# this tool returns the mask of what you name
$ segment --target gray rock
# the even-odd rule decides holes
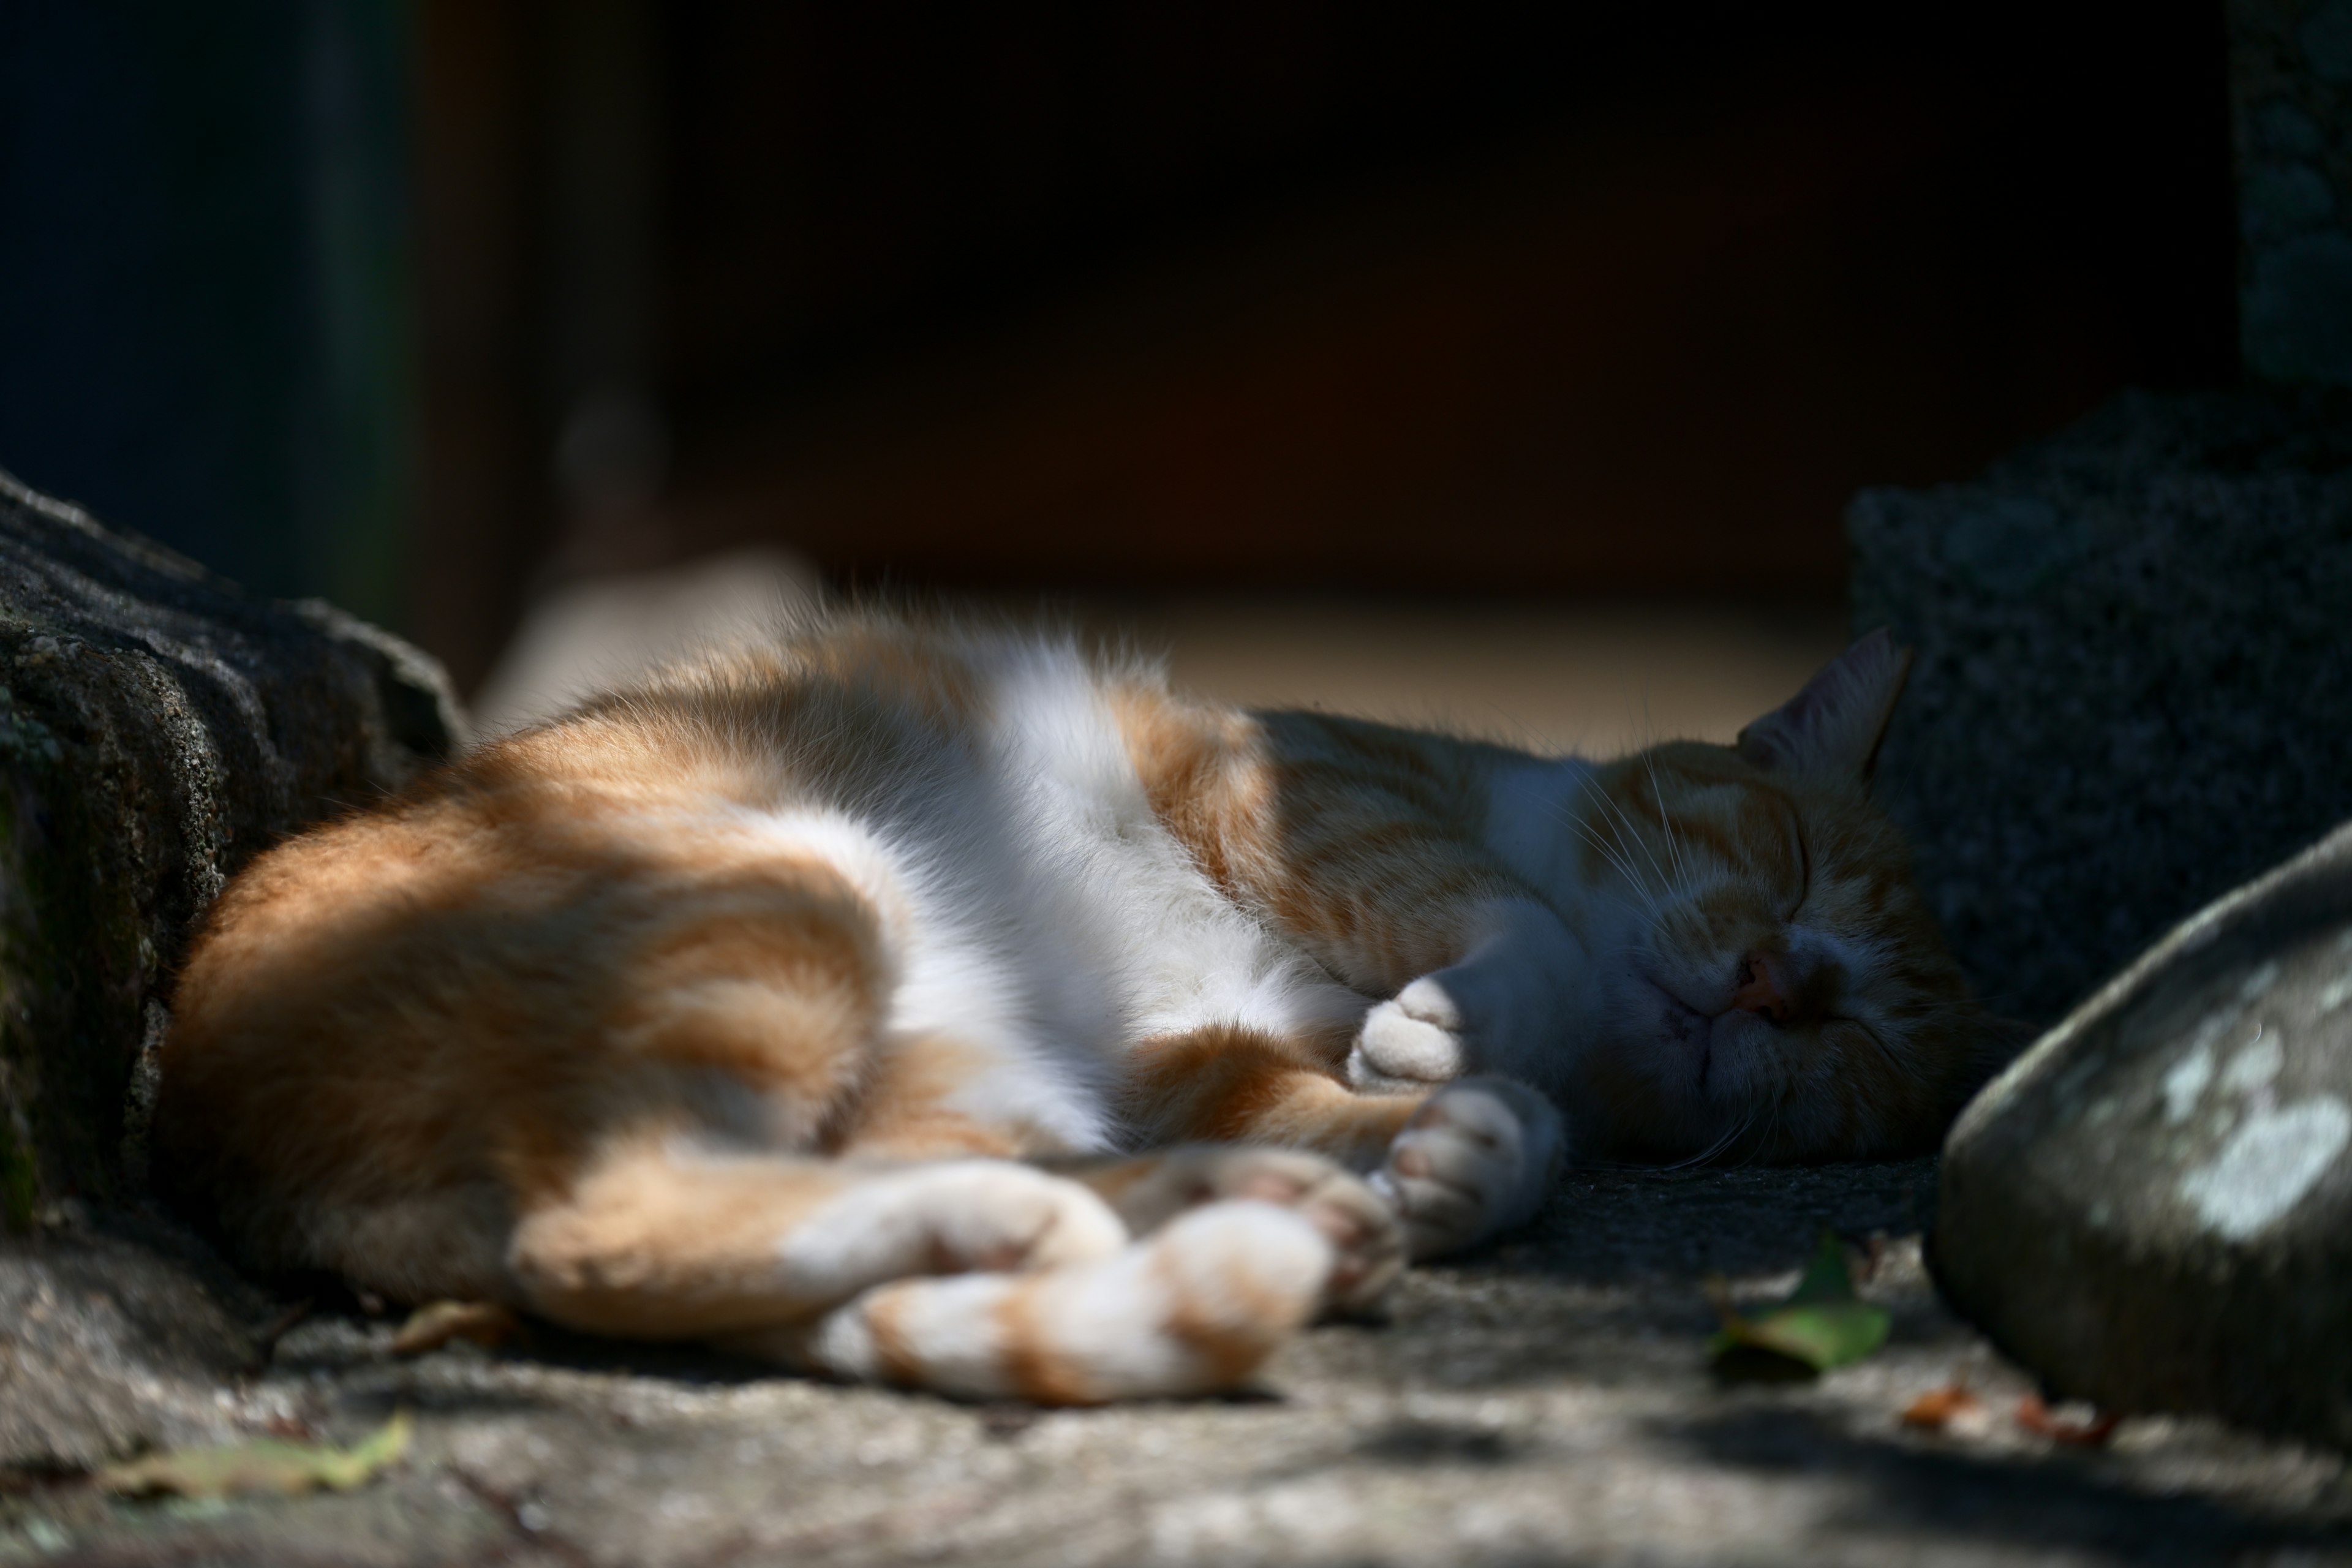
[[[1850,510],[1855,628],[1886,625],[1918,655],[1881,754],[1876,791],[1913,841],[1921,882],[1963,966],[1992,1005],[2039,1025],[2051,1021],[2173,922],[2352,814],[2352,397],[2336,392],[2126,395],[2053,440],[2001,461],[1979,482],[1924,491],[1865,491]]]
[[[2187,921],[2000,1076],[1965,1112],[1947,1144],[1933,1246],[1937,1273],[1949,1300],[2052,1385],[2116,1411],[2206,1411],[2271,1431],[2352,1447],[2352,826]]]
[[[160,1037],[164,992],[193,925],[229,873],[288,830],[399,784],[456,744],[461,724],[445,679],[425,656],[321,603],[261,602],[160,547],[107,531],[80,511],[0,476],[0,1229],[19,1231],[64,1197],[113,1199],[137,1188],[137,1137],[125,1151],[126,1108],[142,1049]]]
[[[116,1214],[100,1226],[50,1226],[30,1237],[0,1237],[0,1469],[72,1472],[140,1451],[235,1437],[226,1386],[261,1369],[267,1348],[262,1333],[278,1310],[178,1232],[154,1222]]]

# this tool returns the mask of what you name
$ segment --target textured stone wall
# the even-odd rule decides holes
[[[163,549],[118,533],[0,473],[0,1229],[21,1229],[58,1197],[118,1198],[138,1179],[132,1090],[142,1051],[159,1037],[170,981],[194,923],[230,873],[288,830],[399,784],[457,744],[461,721],[439,668],[415,649],[322,604],[259,601]]]
[[[2054,439],[2004,458],[1976,482],[1921,491],[1865,491],[1849,511],[1855,630],[1888,625],[1918,656],[1882,752],[1877,791],[1912,839],[1923,885],[1965,969],[1997,1008],[2046,1025],[2179,919],[2352,816],[2352,394],[2221,392],[2171,395],[2128,395]]]
[[[2242,351],[2250,374],[2280,382],[2352,385],[2352,0],[2229,0],[2232,117],[2240,190]]]

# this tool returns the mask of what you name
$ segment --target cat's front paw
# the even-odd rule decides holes
[[[1347,1062],[1349,1083],[1364,1089],[1417,1089],[1458,1079],[1469,1061],[1462,1010],[1442,983],[1426,975],[1406,986],[1394,999],[1377,1005],[1368,1014]]]
[[[1403,1224],[1408,1255],[1416,1261],[1466,1248],[1532,1218],[1561,1163],[1563,1143],[1559,1114],[1547,1098],[1528,1086],[1499,1077],[1460,1080],[1431,1096],[1394,1141],[1371,1184],[1393,1204]]]

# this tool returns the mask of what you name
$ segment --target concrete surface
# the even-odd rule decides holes
[[[1915,1240],[1936,1187],[1932,1162],[1808,1169],[1586,1173],[1570,1177],[1531,1232],[1462,1265],[1410,1275],[1385,1326],[1319,1326],[1284,1352],[1250,1398],[1096,1411],[1040,1412],[812,1384],[702,1354],[554,1337],[496,1354],[460,1345],[407,1362],[390,1356],[391,1321],[322,1310],[283,1334],[264,1371],[221,1384],[220,1409],[240,1425],[355,1439],[399,1406],[417,1413],[420,1437],[401,1468],[355,1495],[204,1505],[111,1500],[75,1479],[17,1474],[0,1489],[0,1563],[315,1564],[1200,1563],[1366,1564],[2352,1563],[2352,1498],[2339,1457],[2244,1437],[2200,1420],[2129,1419],[2105,1449],[2070,1447],[2020,1429],[2009,1414],[2030,1385],[1935,1301]],[[1785,1288],[1823,1225],[1853,1240],[1895,1328],[1884,1352],[1816,1381],[1732,1383],[1709,1371],[1705,1278],[1719,1269],[1747,1296]],[[1958,1377],[1985,1402],[1980,1431],[1931,1434],[1900,1425],[1911,1400]]]

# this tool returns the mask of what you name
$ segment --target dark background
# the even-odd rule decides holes
[[[2220,5],[2163,0],[1937,1],[1893,6],[1004,4],[967,8],[706,0],[286,0],[184,11],[161,0],[16,0],[0,21],[0,465],[275,593],[323,592],[417,636],[470,685],[488,665],[535,583],[764,539],[804,552],[839,584],[1107,591],[1268,590],[1493,596],[1662,595],[1827,601],[1843,586],[1842,507],[1859,486],[1958,479],[2124,387],[2233,379],[2233,241]]]

